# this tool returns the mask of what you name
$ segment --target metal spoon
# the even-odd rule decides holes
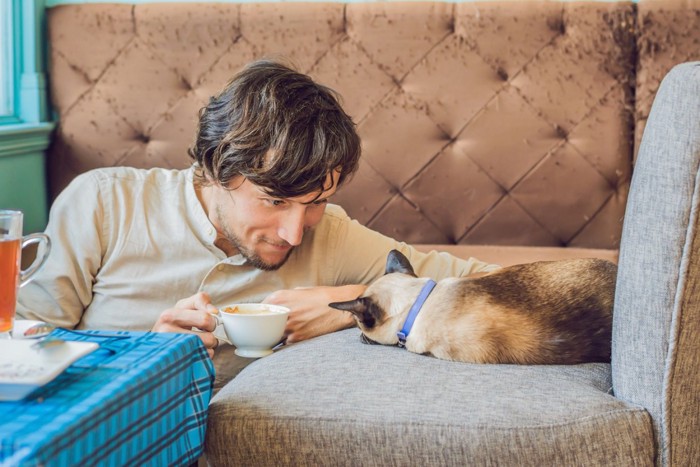
[[[55,329],[54,325],[45,322],[41,322],[33,325],[24,331],[23,337],[28,338],[38,338],[43,337],[51,333]]]
[[[65,343],[65,340],[59,338],[53,337],[46,337],[36,341],[36,342],[31,345],[32,348],[36,350],[49,349],[59,346]]]

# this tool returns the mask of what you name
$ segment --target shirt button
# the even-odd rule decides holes
[[[225,268],[225,266],[223,265],[218,265],[217,268],[218,271],[223,271]]]

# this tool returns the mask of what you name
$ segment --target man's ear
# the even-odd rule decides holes
[[[386,263],[385,274],[394,273],[396,272],[410,275],[416,278],[416,275],[408,259],[399,251],[394,249],[389,252]]]
[[[368,329],[373,327],[376,322],[376,318],[373,312],[374,305],[370,297],[360,297],[354,300],[341,302],[334,302],[329,304],[328,306],[335,309],[351,312],[359,323]]]

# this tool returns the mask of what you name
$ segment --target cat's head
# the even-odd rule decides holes
[[[408,259],[399,250],[391,250],[388,255],[385,270],[385,275],[379,278],[370,285],[360,297],[349,301],[330,303],[329,307],[350,312],[357,322],[358,326],[366,337],[377,343],[388,345],[393,345],[398,342],[397,333],[402,327],[409,309],[420,291],[423,281],[418,279]]]

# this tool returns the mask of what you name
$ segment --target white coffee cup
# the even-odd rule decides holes
[[[273,353],[273,347],[280,343],[283,337],[286,323],[290,309],[282,306],[256,303],[238,303],[220,306],[216,321],[223,325],[224,330],[230,342],[236,347],[235,353],[240,356],[250,358],[264,357]]]

